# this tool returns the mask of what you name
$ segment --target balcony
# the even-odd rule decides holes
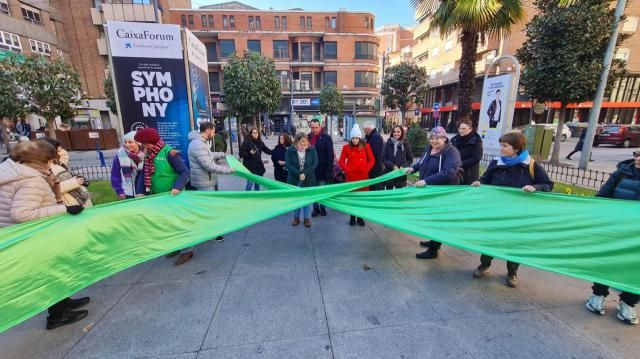
[[[156,18],[161,20],[161,12],[158,10],[158,15],[154,14],[154,5],[130,4],[109,4],[103,3],[101,6],[104,21],[121,21],[144,22],[156,22]]]

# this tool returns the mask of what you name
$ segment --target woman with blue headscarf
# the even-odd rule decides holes
[[[533,160],[526,149],[526,138],[523,134],[516,132],[510,132],[500,137],[500,156],[491,162],[479,181],[475,181],[471,185],[476,187],[482,184],[500,186],[521,188],[525,192],[533,192],[540,191],[547,192],[551,191],[553,187],[553,183],[549,178],[543,166]],[[493,257],[482,255],[480,264],[473,274],[475,278],[482,278],[488,273]],[[517,270],[520,264],[508,261],[507,266],[508,274],[506,284],[511,287],[516,287],[518,283]]]

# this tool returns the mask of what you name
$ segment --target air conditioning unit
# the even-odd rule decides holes
[[[309,81],[303,81],[301,82],[302,86],[302,91],[310,91],[310,86]]]
[[[297,91],[300,91],[301,89],[301,81],[299,80],[293,80],[293,89]]]

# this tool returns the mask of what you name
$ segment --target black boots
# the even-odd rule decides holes
[[[318,217],[316,216],[320,215],[320,210],[317,208],[313,208],[313,210],[311,216],[312,217]]]
[[[352,227],[353,226],[357,223],[359,226],[364,227],[365,225],[363,218],[357,217],[352,215],[351,214],[349,223]]]
[[[75,299],[67,298],[55,304],[49,308],[49,315],[47,318],[46,329],[49,330],[57,328],[61,326],[76,322],[84,318],[88,315],[88,311],[84,310],[76,311],[72,310],[83,306],[89,303],[90,299],[89,297]]]
[[[428,246],[428,247],[427,251],[420,253],[416,254],[416,258],[423,259],[434,259],[438,257],[438,252],[441,246],[441,242],[432,241],[428,241],[430,242],[421,242],[420,245],[423,246]]]

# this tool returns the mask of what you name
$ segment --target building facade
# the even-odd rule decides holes
[[[459,39],[460,34],[455,32],[443,38],[437,28],[431,29],[429,23],[430,19],[427,14],[416,14],[417,25],[414,34],[415,41],[413,57],[417,64],[427,69],[429,76],[429,84],[431,88],[426,98],[422,112],[423,125],[431,127],[435,122],[431,114],[431,108],[436,101],[440,104],[440,123],[448,125],[450,130],[454,130],[457,117],[457,88],[461,51]],[[627,17],[625,22],[621,24],[620,32],[632,35],[617,50],[616,57],[627,61],[628,76],[614,83],[612,92],[606,94],[599,122],[614,123],[640,123],[640,38],[638,24],[640,17],[640,3],[630,2],[625,11]],[[495,58],[504,55],[514,55],[526,39],[525,26],[537,11],[531,0],[524,0],[523,5],[527,19],[513,27],[511,33],[507,38],[485,37],[480,39],[476,56],[476,73],[477,77],[476,92],[473,105],[475,119],[480,106],[481,94],[484,74]],[[513,127],[528,124],[531,120],[539,123],[552,122],[559,117],[559,103],[548,104],[544,113],[536,115],[531,109],[531,100],[521,95],[517,100],[513,123]],[[583,122],[588,121],[591,103],[571,104],[568,121]]]
[[[168,22],[181,25],[189,29],[206,45],[208,58],[210,90],[215,117],[222,118],[225,114],[221,112],[224,95],[224,82],[223,69],[229,56],[250,51],[258,52],[274,60],[277,76],[281,83],[282,99],[280,107],[273,113],[267,116],[273,130],[278,131],[291,125],[306,125],[306,120],[319,115],[319,94],[325,84],[335,83],[345,98],[344,114],[375,117],[375,103],[379,93],[379,66],[378,51],[379,41],[374,32],[375,17],[372,13],[343,11],[333,12],[314,12],[298,9],[282,11],[257,9],[238,2],[231,2],[194,9],[186,8],[170,8]]]

